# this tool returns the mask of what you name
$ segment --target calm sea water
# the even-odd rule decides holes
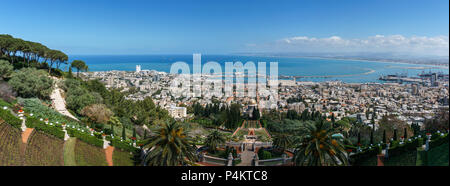
[[[224,66],[225,62],[233,62],[240,61],[244,63],[249,61],[258,62],[267,62],[267,73],[269,70],[269,62],[278,62],[279,75],[296,76],[333,76],[328,78],[318,77],[310,77],[296,80],[303,81],[313,81],[317,82],[322,81],[340,80],[344,82],[354,83],[371,82],[381,82],[377,79],[382,75],[401,73],[406,73],[410,76],[416,76],[423,71],[428,72],[440,72],[448,74],[448,69],[440,69],[430,65],[401,64],[397,63],[343,60],[308,58],[267,57],[244,56],[222,55],[202,55],[202,64],[211,61],[219,62],[222,66],[222,70],[225,71]],[[84,60],[89,67],[89,71],[108,71],[112,70],[131,71],[135,71],[136,65],[141,65],[141,69],[155,70],[160,71],[169,72],[172,64],[179,61],[182,61],[190,64],[192,70],[192,55],[75,55],[70,57],[70,61],[77,59]],[[413,69],[411,68],[423,67],[427,69]],[[67,66],[62,68],[67,70]]]

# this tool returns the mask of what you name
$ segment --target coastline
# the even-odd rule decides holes
[[[262,55],[235,55],[238,56],[257,57],[263,57],[282,58],[294,58],[313,59],[320,59],[331,60],[350,61],[363,62],[382,63],[402,64],[407,65],[423,65],[435,67],[439,67],[436,69],[449,69],[449,64],[442,64],[440,65],[436,64],[416,63],[412,63],[396,61],[386,60],[373,60],[361,59],[343,58],[323,57],[303,56],[280,56],[266,55],[268,56]]]

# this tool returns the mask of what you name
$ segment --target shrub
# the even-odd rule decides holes
[[[6,102],[10,102],[14,100],[16,95],[16,93],[13,89],[8,83],[4,82],[0,82],[0,99],[2,99],[6,101]]]
[[[33,68],[24,68],[14,73],[9,81],[9,83],[18,94],[20,96],[26,98],[36,97],[39,98],[47,99],[52,91],[53,83],[53,79],[49,78],[46,72],[41,70],[37,70]]]
[[[65,134],[62,130],[62,129],[61,125],[55,125],[53,126],[45,124],[45,122],[41,121],[38,119],[34,117],[28,117],[26,120],[26,126],[29,128],[34,128],[35,130],[44,132],[44,133],[52,135],[58,138],[63,139]]]
[[[9,62],[4,60],[0,60],[0,79],[4,79],[9,77],[12,73],[13,71],[13,67]]]
[[[100,147],[103,147],[103,140],[99,139],[95,136],[91,136],[90,134],[84,133],[80,131],[76,130],[78,129],[67,128],[68,135],[72,137],[75,137],[89,144]]]
[[[81,112],[82,115],[86,116],[92,121],[96,123],[107,123],[112,115],[113,115],[113,112],[108,109],[106,105],[102,104],[93,104],[88,106],[87,106],[82,109]]]
[[[377,148],[370,148],[372,149],[368,149],[361,152],[359,152],[350,156],[350,163],[353,165],[357,165],[361,162],[368,159],[372,158],[376,158],[376,156],[378,153],[379,149]]]
[[[436,137],[435,139],[431,141],[429,145],[430,145],[430,149],[431,148],[437,147],[445,143],[448,143],[449,142],[449,138],[448,133],[443,136]]]
[[[53,109],[46,106],[41,103],[41,100],[34,98],[25,99],[21,98],[18,98],[18,103],[23,106],[25,111],[28,113],[33,113],[36,118],[50,119],[53,121],[57,121],[61,123],[64,123],[76,126],[84,126],[84,125],[74,120],[59,113]]]
[[[119,139],[115,138],[114,139],[110,139],[111,141],[111,145],[115,147],[116,148],[126,151],[132,152],[136,152],[140,150],[139,149],[134,147],[135,146],[129,145],[130,144],[126,141],[120,141]]]
[[[15,116],[9,111],[11,110],[5,110],[2,108],[0,108],[0,118],[2,118],[7,123],[16,128],[20,128],[22,123],[22,120],[21,120]]]

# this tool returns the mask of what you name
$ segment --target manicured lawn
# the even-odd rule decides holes
[[[76,165],[79,166],[107,166],[106,157],[104,150],[104,149],[88,144],[82,141],[77,139],[76,141],[75,150],[75,157]]]
[[[353,166],[377,166],[377,157],[375,156],[371,157],[373,156],[369,157],[364,159],[362,159],[354,164]]]
[[[55,137],[46,134],[38,131],[34,131],[31,135],[26,148],[25,159],[25,164],[29,166],[64,166],[63,151],[64,141]]]
[[[75,153],[76,138],[74,138],[72,137],[67,140],[64,145],[64,165],[67,166],[76,166]]]
[[[384,165],[387,166],[415,166],[416,164],[417,152],[416,150],[412,150],[412,151],[405,152],[401,154],[395,156],[389,157],[389,159],[384,161]]]
[[[21,133],[18,129],[14,128],[8,124],[4,123],[4,122],[0,117],[0,166],[17,166],[22,165],[22,157],[20,152],[21,140]]]
[[[430,149],[430,151],[428,153],[428,166],[449,166],[449,143],[445,143],[440,146]]]
[[[130,154],[130,152],[124,151],[122,151],[116,148],[113,153],[113,165],[116,166],[134,166],[133,154]]]

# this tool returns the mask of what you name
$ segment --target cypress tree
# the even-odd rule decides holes
[[[126,138],[125,126],[123,126],[122,135],[122,139],[125,140]]]
[[[69,68],[67,76],[69,78],[73,78],[72,69],[72,67],[69,67]]]
[[[335,117],[333,113],[331,116],[331,120],[333,128],[335,127]]]
[[[374,144],[373,141],[374,143],[373,138],[373,131],[371,131],[370,136],[370,144]]]
[[[133,130],[133,137],[136,138],[136,131],[134,127]]]
[[[397,135],[397,129],[394,129],[394,136],[393,137],[394,141],[398,140]]]
[[[360,145],[361,143],[361,132],[359,132],[358,135],[358,140],[357,144]]]
[[[384,144],[385,142],[386,144],[386,130],[384,130],[383,133],[383,140],[382,138]]]
[[[404,128],[404,139],[406,140],[408,138],[407,129],[408,128]]]
[[[114,135],[115,135],[114,132],[114,126],[115,125],[111,124],[111,134]]]

